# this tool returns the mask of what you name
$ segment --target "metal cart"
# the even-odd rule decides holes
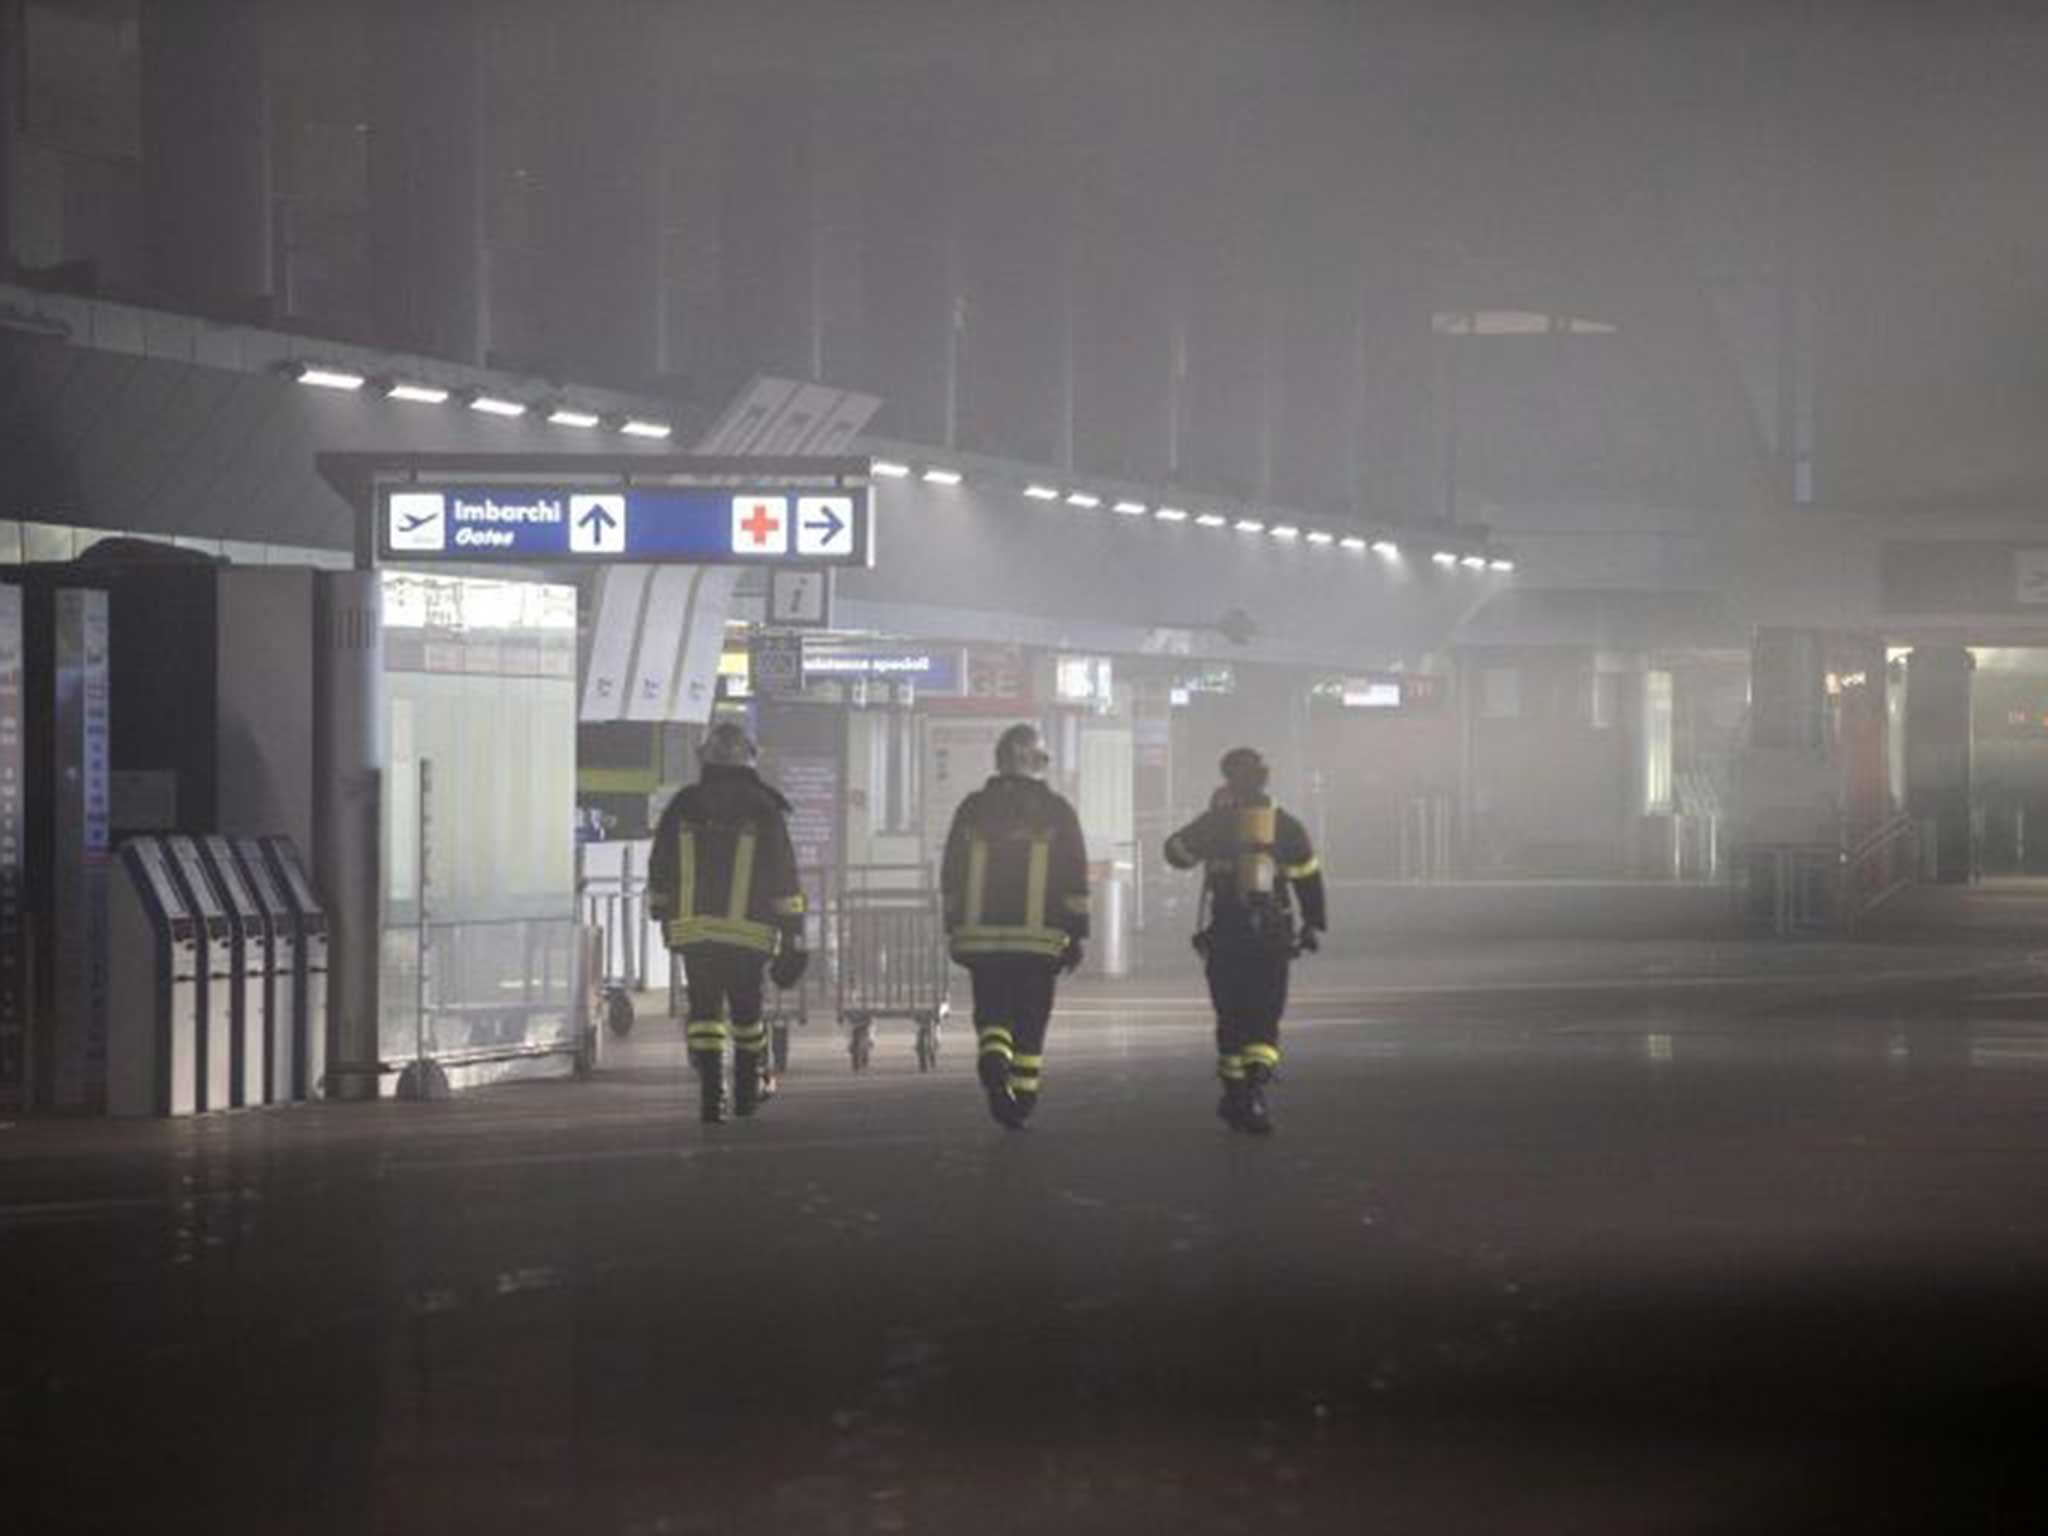
[[[875,864],[845,868],[830,912],[831,952],[837,983],[837,1009],[854,1071],[866,1070],[872,1056],[877,1021],[902,1018],[913,1023],[916,1060],[921,1073],[935,1068],[940,1057],[943,1024],[949,1013],[950,969],[943,918],[943,899],[927,868],[920,864]]]

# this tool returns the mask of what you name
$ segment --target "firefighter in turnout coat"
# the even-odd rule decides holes
[[[1208,983],[1217,1020],[1218,1072],[1224,1089],[1217,1113],[1234,1129],[1261,1136],[1272,1129],[1264,1091],[1280,1062],[1279,1027],[1286,1005],[1291,961],[1297,953],[1317,951],[1327,920],[1324,880],[1305,828],[1267,795],[1268,767],[1256,751],[1238,747],[1221,759],[1225,784],[1215,792],[1208,812],[1169,838],[1164,856],[1175,869],[1205,869],[1204,904],[1208,918],[1194,942],[1205,959]]]
[[[708,1124],[724,1120],[723,1066],[728,1039],[733,1047],[733,1109],[745,1118],[759,1105],[769,1031],[763,1020],[764,969],[780,989],[795,985],[805,969],[804,927],[805,905],[787,826],[790,804],[757,774],[755,745],[740,725],[726,721],[712,728],[700,749],[701,780],[679,792],[663,812],[654,837],[648,872],[649,912],[663,924],[667,946],[681,956],[688,982],[687,1044],[691,1064],[700,1077],[701,1117]]]
[[[960,804],[944,850],[942,881],[950,953],[971,973],[979,1051],[978,1075],[994,1119],[1009,1129],[1021,1129],[1039,1101],[1045,1043],[1058,974],[1078,969],[1089,932],[1088,868],[1082,829],[1072,805],[1042,781],[1050,762],[1034,726],[1016,725],[1004,733],[996,748],[997,774]]]

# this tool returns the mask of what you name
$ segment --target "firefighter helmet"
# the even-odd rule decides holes
[[[754,765],[758,757],[757,748],[745,728],[735,721],[723,721],[713,726],[700,744],[697,755],[705,766],[745,767]]]
[[[1237,747],[1225,754],[1220,763],[1220,771],[1228,787],[1237,794],[1243,796],[1256,796],[1264,793],[1270,777],[1270,769],[1260,754],[1254,749],[1247,747]]]
[[[1020,723],[1007,729],[998,741],[995,751],[996,766],[999,774],[1035,777],[1043,775],[1050,766],[1050,756],[1044,749],[1037,727],[1028,723]]]

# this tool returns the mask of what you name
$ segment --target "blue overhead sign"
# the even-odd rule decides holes
[[[611,488],[478,483],[381,487],[377,512],[380,556],[398,563],[601,562],[864,566],[872,563],[871,493],[866,486],[750,488],[675,486]]]

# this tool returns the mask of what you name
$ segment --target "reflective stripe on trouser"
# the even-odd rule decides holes
[[[735,1024],[731,1026],[730,1035],[736,1051],[759,1053],[765,1050],[769,1036],[769,1029],[766,1024],[758,1021],[749,1025]]]
[[[1010,1084],[1013,1093],[1017,1095],[1034,1095],[1039,1092],[1044,1058],[1040,1055],[1017,1054],[1013,1057]]]
[[[1014,1037],[1009,1029],[1001,1027],[990,1027],[978,1030],[979,1054],[984,1057],[998,1056],[1007,1061],[1014,1061]]]
[[[1225,1082],[1241,1082],[1245,1076],[1245,1062],[1242,1053],[1219,1053],[1218,1062],[1218,1076]]]
[[[1263,1067],[1269,1071],[1277,1068],[1282,1057],[1278,1045],[1257,1041],[1246,1043],[1240,1054],[1245,1067]]]
[[[721,1020],[699,1020],[690,1022],[686,1029],[686,1038],[691,1050],[722,1051],[731,1031],[727,1023]]]

